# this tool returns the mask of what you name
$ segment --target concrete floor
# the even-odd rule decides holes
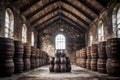
[[[110,77],[106,75],[108,74],[101,74],[97,72],[93,72],[93,71],[78,67],[79,66],[72,65],[72,71],[69,73],[50,73],[49,70],[49,66],[44,66],[31,71],[22,73],[23,74],[16,74],[11,77],[0,78],[0,80],[120,80],[120,77]]]

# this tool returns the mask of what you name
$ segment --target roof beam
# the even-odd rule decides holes
[[[86,30],[82,28],[79,24],[74,21],[63,14],[60,14],[63,16],[60,18],[64,18],[63,17],[67,19],[67,21],[72,22],[70,24],[74,25],[78,28],[77,29],[83,32],[87,31]],[[44,24],[41,24],[35,27],[36,28],[38,29],[36,30],[43,28],[44,28],[45,25],[51,22],[51,20],[55,18],[54,16],[53,18],[51,18],[43,23]]]
[[[63,21],[67,23],[73,27],[75,29],[81,32],[82,33],[84,33],[84,31],[78,28],[78,26],[68,19],[64,17],[65,18],[61,17],[60,19],[60,17],[56,19],[55,18],[57,17],[53,18],[49,21],[48,21],[43,25],[42,26],[37,28],[38,32],[42,31],[46,28],[50,26],[52,24],[61,19]],[[45,27],[42,27],[43,26]]]
[[[44,0],[45,4],[43,4],[42,3],[42,0],[41,3],[42,5],[40,5],[39,8],[38,8],[33,11],[29,13],[29,10],[28,10],[25,12],[22,13],[26,16],[27,20],[28,19],[32,16],[36,14],[40,11],[44,9],[46,7],[53,4],[54,3],[60,0],[54,0],[50,1],[46,0],[45,2]],[[34,4],[33,9],[35,6]],[[32,8],[32,7],[31,6],[31,8]]]
[[[21,8],[20,9],[21,13],[25,12],[27,10],[32,6],[36,4],[40,1],[42,0],[30,0],[30,4],[28,4],[24,6]]]

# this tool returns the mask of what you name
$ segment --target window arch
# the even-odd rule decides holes
[[[27,42],[27,28],[25,24],[23,24],[22,29],[22,41],[23,43]]]
[[[31,45],[34,46],[34,32],[31,32]]]
[[[55,45],[56,49],[65,49],[65,42],[66,44],[65,40],[65,36],[61,34],[58,34],[55,39]]]
[[[90,40],[90,44],[89,45],[91,46],[93,41],[93,37],[94,36],[90,35],[89,40]]]
[[[5,37],[12,38],[13,38],[14,33],[13,35],[14,31],[14,16],[12,10],[9,8],[7,8],[5,14],[5,31],[4,35],[5,33]]]
[[[98,39],[99,43],[100,41],[104,41],[104,33],[103,22],[101,20],[98,25]]]
[[[119,4],[115,6],[113,10],[112,17],[112,21],[113,31],[114,37],[116,37],[120,38],[120,4]]]

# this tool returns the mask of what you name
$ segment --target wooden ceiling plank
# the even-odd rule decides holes
[[[25,5],[26,6],[21,7],[20,9],[21,13],[25,12],[26,11],[32,6],[33,6],[42,0],[30,0],[30,3]]]
[[[80,21],[78,20],[80,19],[78,19],[69,13],[67,13],[67,12],[62,10],[62,12],[60,13],[62,13],[66,16],[67,16],[75,21],[84,28],[86,29],[90,28],[84,24]]]
[[[62,6],[68,10],[76,14],[77,15],[81,18],[88,23],[89,23],[93,22],[85,16],[85,15],[81,13],[75,8],[65,3],[62,3]]]
[[[43,16],[43,15],[48,13],[48,12],[52,11],[57,8],[59,7],[58,4],[58,2],[55,3],[51,4],[53,5],[49,5],[42,10],[35,14],[36,15],[31,16],[30,21],[30,22],[34,22],[33,21],[41,16]]]
[[[59,15],[59,10],[55,11],[53,13],[49,14],[43,18],[38,21],[34,24],[31,26],[35,27],[43,23],[48,20],[52,17],[57,16],[55,15]]]
[[[104,7],[99,3],[95,0],[87,0],[87,2],[88,2],[99,10],[101,11]]]
[[[100,11],[101,10],[99,10],[94,6],[86,0],[78,0],[79,2],[83,4],[87,7],[93,11],[98,15],[99,15]]]
[[[85,15],[85,17],[86,15],[88,19],[93,20],[97,15],[87,7],[78,1],[76,0],[75,1],[71,0],[63,0],[61,1],[65,4],[69,4],[70,5],[81,13]],[[62,5],[63,5],[63,4],[62,3]]]
[[[37,31],[42,29],[48,24],[49,24],[48,27],[51,23],[52,25],[52,22],[54,22],[59,19],[60,16],[55,16],[51,18],[42,24],[35,27]]]
[[[22,14],[26,15],[26,18],[29,19],[34,15],[45,8],[49,5],[50,5],[58,1],[59,0],[51,0],[53,1],[49,0],[51,1],[47,0],[48,1],[45,0],[43,5],[43,2],[42,5],[38,5],[38,8],[34,10],[30,9],[33,11],[29,12],[29,10],[25,13]],[[35,8],[35,5],[34,6]]]

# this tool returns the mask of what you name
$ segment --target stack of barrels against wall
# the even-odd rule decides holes
[[[120,73],[120,38],[109,38],[111,39],[107,39],[107,41],[98,42],[100,43],[98,44],[92,44],[92,46],[86,47],[86,52],[87,58],[85,55],[85,48],[83,48],[79,50],[76,51],[76,59],[77,57],[76,61],[77,65],[84,68],[87,67],[85,68],[89,69],[93,71],[96,71],[103,74],[108,74],[110,76],[120,76],[119,71]],[[85,58],[86,60],[86,67],[85,64]]]
[[[80,50],[77,50],[76,53],[76,63],[79,67],[80,65]]]
[[[36,47],[29,45],[31,44],[25,43],[23,45],[22,41],[15,40],[8,38],[0,37],[0,76],[4,76],[4,77],[8,76],[12,76],[14,74],[21,73],[26,71],[30,71],[31,70],[47,64],[48,60],[45,59],[49,57],[48,56],[47,53],[46,53],[42,51],[39,51],[41,50],[36,48]]]
[[[71,70],[71,66],[69,57],[68,56],[67,58],[65,53],[57,52],[55,55],[55,57],[51,57],[50,62],[49,71],[52,72],[70,72]]]
[[[107,40],[106,44],[107,58],[108,56],[107,61],[107,63],[106,68],[107,66],[107,71],[108,75],[113,76],[120,76],[120,72],[119,74],[120,70],[120,38],[111,38]]]

